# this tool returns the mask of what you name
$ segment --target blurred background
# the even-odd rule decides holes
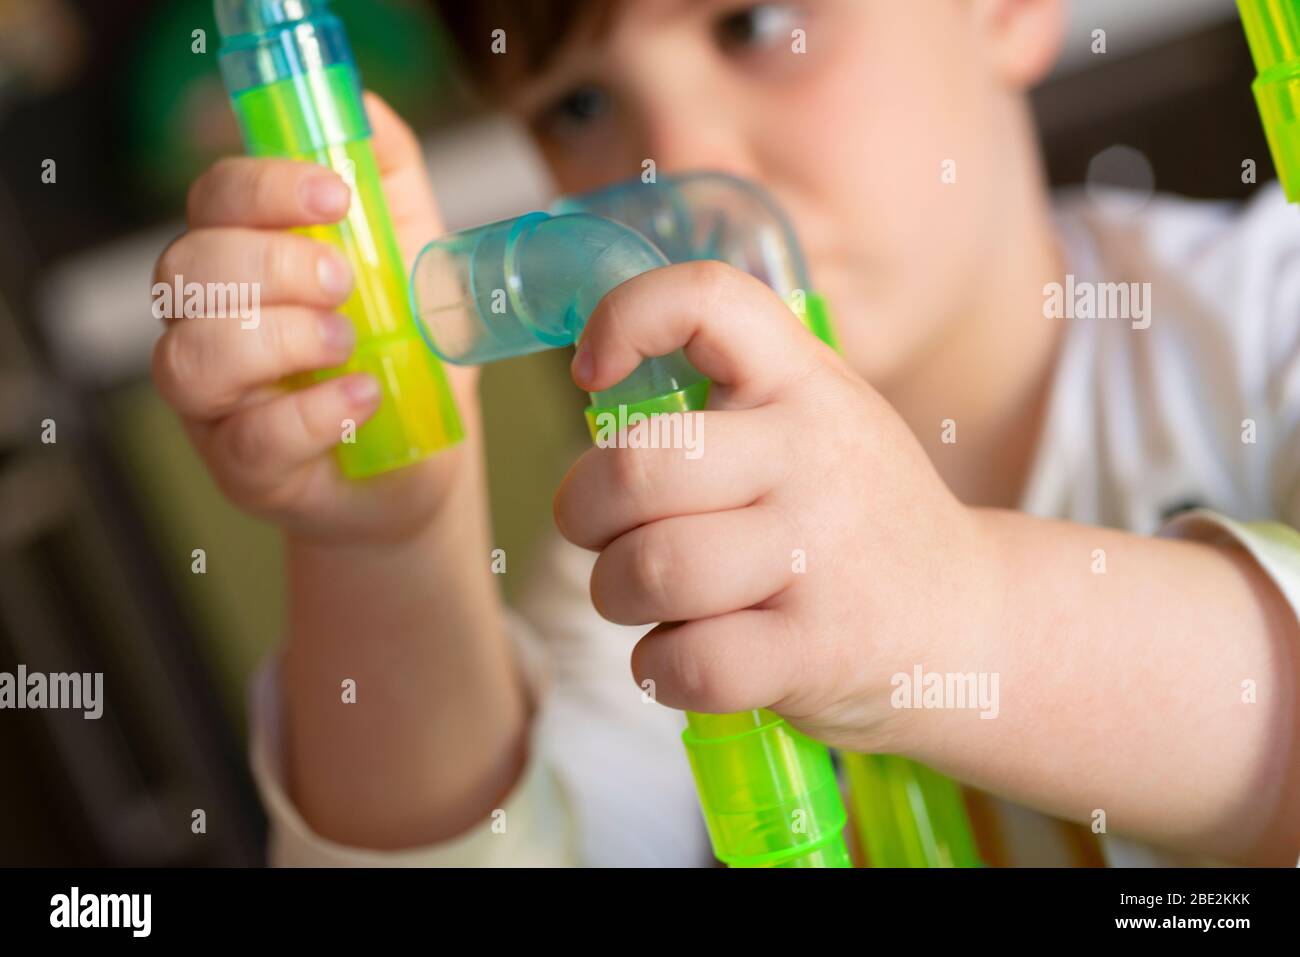
[[[263,862],[265,826],[247,771],[245,698],[248,678],[282,632],[279,537],[225,505],[148,380],[150,351],[160,329],[148,306],[153,262],[180,231],[186,185],[212,159],[241,150],[216,67],[217,38],[208,0],[0,0],[0,671],[102,671],[111,693],[99,722],[68,711],[0,711],[0,865],[243,865]],[[1071,32],[1061,67],[1035,96],[1050,174],[1058,186],[1097,180],[1203,197],[1242,198],[1241,161],[1256,158],[1261,182],[1273,176],[1249,87],[1254,74],[1231,0],[1071,0]],[[478,114],[456,84],[448,46],[421,0],[337,0],[366,80],[427,137],[430,170],[449,228],[461,228],[545,206],[552,194],[547,176],[519,132],[503,120]],[[536,543],[549,522],[549,495],[584,437],[580,396],[567,382],[567,356],[556,353],[491,367],[483,383],[496,546],[508,552],[507,597],[526,580]],[[207,834],[193,835],[188,825],[194,808],[206,811]],[[1107,54],[1092,53],[1094,29],[1106,30]],[[206,551],[206,573],[191,571],[195,548]],[[40,441],[46,419],[56,422],[57,442]],[[196,29],[206,30],[206,52],[192,52]],[[42,182],[46,160],[55,160],[55,181]]]

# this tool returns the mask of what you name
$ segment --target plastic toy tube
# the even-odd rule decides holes
[[[832,348],[838,348],[825,299],[812,290],[800,248],[787,217],[760,186],[729,174],[705,171],[661,177],[654,183],[631,180],[591,193],[561,198],[552,209],[560,213],[583,212],[603,216],[634,228],[652,241],[673,263],[719,259],[763,281],[780,295],[807,327]]]
[[[349,260],[355,279],[355,289],[339,311],[353,322],[357,335],[356,352],[346,365],[294,382],[301,384],[359,371],[371,373],[381,384],[383,398],[376,415],[356,429],[354,442],[341,422],[338,457],[344,474],[358,479],[407,465],[460,440],[464,432],[443,368],[423,344],[411,312],[403,263],[381,186],[357,72],[344,30],[325,0],[215,0],[215,13],[223,41],[220,67],[249,153],[261,157],[280,157],[314,162],[338,172],[352,188],[351,208],[342,223],[300,230],[305,234],[338,247]]]
[[[420,325],[431,348],[445,361],[476,365],[575,343],[598,302],[620,283],[669,262],[656,247],[634,230],[604,218],[583,214],[554,216],[536,212],[520,218],[463,232],[429,244],[417,259],[412,278],[412,296]],[[843,836],[846,815],[827,748],[795,731],[780,717],[763,709],[728,715],[687,714],[688,726],[683,735],[715,854],[730,867],[848,867],[850,862]],[[593,397],[588,422],[620,407],[641,412],[680,413],[704,408],[709,382],[679,353],[644,361],[625,381]]]
[[[1293,203],[1300,202],[1300,0],[1237,0],[1240,15],[1258,73],[1253,88],[1273,158],[1288,200]]]
[[[852,809],[857,832],[871,867],[982,867],[959,784],[909,759],[891,755],[844,754],[844,763],[849,779]]]

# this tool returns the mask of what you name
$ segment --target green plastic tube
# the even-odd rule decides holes
[[[1238,8],[1258,74],[1253,89],[1274,162],[1288,200],[1292,203],[1300,203],[1300,0],[1237,0]]]
[[[617,284],[669,262],[662,252],[632,228],[592,214],[530,215],[464,232],[430,243],[416,261],[411,284],[419,324],[431,348],[448,363],[479,364],[573,344],[597,305]],[[780,717],[763,709],[728,715],[688,714],[683,739],[695,778],[703,814],[717,858],[730,867],[851,867],[843,832],[847,818],[828,749],[794,730]],[[679,353],[647,360],[624,381],[593,397],[587,420],[597,430],[603,414],[625,417],[633,412],[684,412],[704,408],[708,394],[708,381]]]
[[[383,192],[362,97],[362,87],[341,22],[330,12],[327,0],[215,0],[215,12],[222,37],[221,70],[249,154],[314,162],[338,172],[353,190],[350,211],[340,223],[300,230],[304,234],[335,246],[345,254],[355,277],[355,288],[339,311],[351,321],[357,333],[355,353],[345,366],[293,380],[299,386],[354,372],[368,372],[380,382],[383,401],[374,416],[355,430],[340,422],[339,464],[347,477],[362,478],[406,466],[459,441],[464,432],[443,367],[424,345],[413,317],[402,259]]]
[[[959,786],[950,779],[908,759],[891,755],[845,754],[844,763],[849,780],[854,819],[870,867],[951,868],[982,866]]]
[[[687,712],[688,725],[683,736],[715,855],[729,867],[852,867],[844,835],[847,816],[828,748],[799,733],[781,717],[763,708],[724,716]]]

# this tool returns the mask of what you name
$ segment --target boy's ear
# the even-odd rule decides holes
[[[1045,77],[1055,64],[1061,50],[1065,29],[1065,12],[1063,0],[975,0],[976,27],[984,37],[994,67],[1008,84],[1021,89],[1030,87]]]

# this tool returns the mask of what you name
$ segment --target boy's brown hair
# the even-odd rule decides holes
[[[472,80],[484,90],[491,92],[513,81],[526,79],[543,71],[566,44],[579,36],[598,36],[608,28],[621,0],[431,0],[433,7],[450,35]],[[494,53],[494,33],[497,29],[505,31],[506,54]]]

